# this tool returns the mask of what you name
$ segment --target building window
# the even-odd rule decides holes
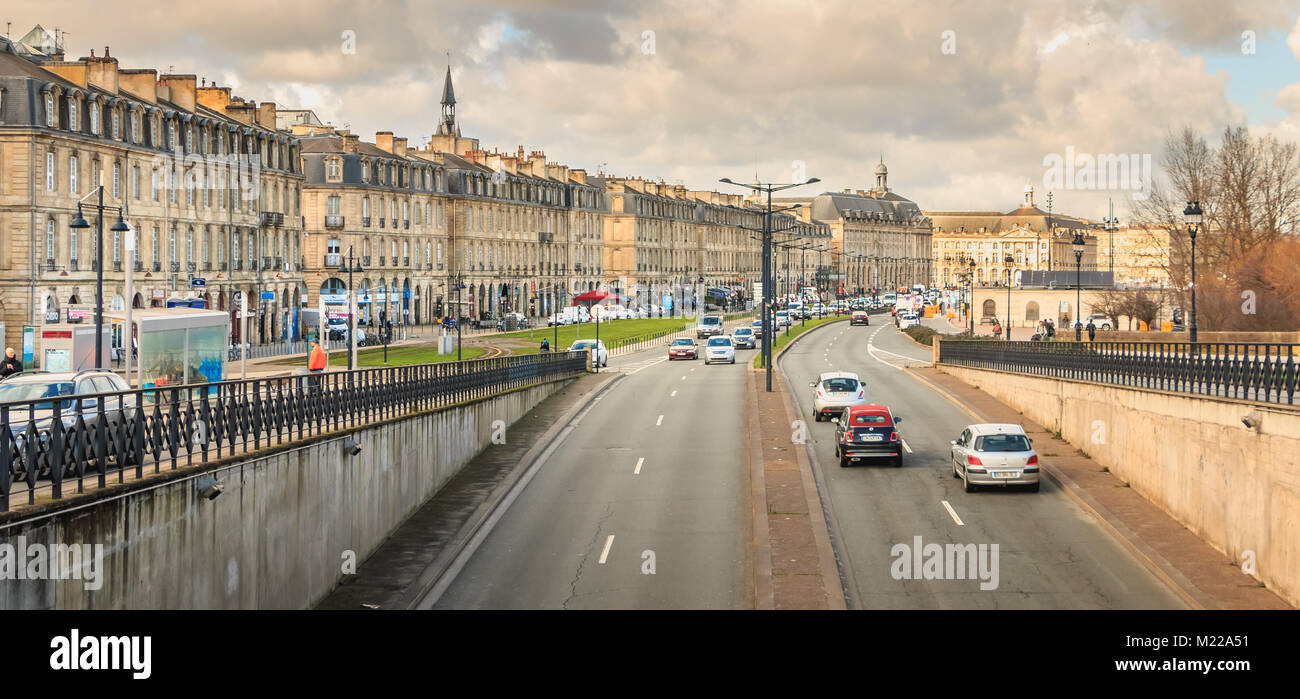
[[[69,122],[68,129],[74,131],[79,131],[78,109],[78,105],[75,97],[69,96]]]
[[[47,219],[47,226],[45,246],[46,250],[46,258],[48,263],[52,264],[55,259],[55,223],[53,219]]]
[[[187,246],[186,253],[186,262],[194,262],[194,232],[192,228],[187,230],[186,242]]]
[[[55,187],[55,174],[54,170],[55,158],[55,154],[51,151],[46,153],[46,191],[54,191]]]
[[[121,140],[121,131],[120,112],[116,109],[112,109],[112,138],[116,140]]]
[[[121,167],[120,162],[115,161],[113,165],[113,174],[112,189],[114,199],[120,198],[120,169]]]
[[[331,158],[328,162],[328,179],[332,181],[336,181],[340,179],[340,163],[338,158]]]
[[[328,198],[328,215],[338,215],[340,208],[340,197],[336,195],[333,195]]]
[[[100,107],[98,103],[92,101],[90,105],[89,111],[91,131],[93,135],[99,135],[100,131]]]
[[[47,92],[45,96],[46,126],[52,128],[56,126],[56,114],[54,106],[54,97],[52,93]]]
[[[169,239],[170,262],[174,263],[178,263],[176,244],[176,230],[174,225],[170,230]]]
[[[78,158],[75,154],[70,156],[69,163],[70,163],[69,182],[71,194],[76,194],[78,190],[77,176],[78,162]]]
[[[132,172],[132,197],[136,200],[140,200],[140,169],[138,165],[133,167]]]
[[[152,231],[151,246],[151,251],[152,253],[151,258],[156,264],[159,260],[159,230],[157,226],[154,226]]]

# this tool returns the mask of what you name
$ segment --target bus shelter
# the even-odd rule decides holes
[[[135,310],[132,315],[131,347],[134,352],[132,362],[133,377],[127,377],[129,383],[144,388],[159,388],[222,381],[230,334],[230,320],[227,312],[178,307],[169,309]]]

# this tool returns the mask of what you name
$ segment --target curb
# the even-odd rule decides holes
[[[766,493],[766,485],[757,410],[749,410],[745,426],[749,433],[747,445],[751,515],[749,523],[751,545],[747,571],[750,578],[750,589],[753,595],[753,608],[757,610],[775,610],[774,585],[772,574],[770,534]],[[756,377],[751,372],[746,374],[746,387],[753,406],[757,404],[759,388]]]
[[[418,609],[423,601],[440,581],[486,522],[495,514],[508,494],[546,451],[555,443],[558,435],[567,427],[578,413],[590,406],[590,398],[585,398],[578,401],[560,416],[522,457],[510,473],[476,509],[457,531],[452,544],[444,549],[418,576],[414,585],[406,590],[401,599],[401,607],[408,610]],[[591,389],[587,395],[593,397],[607,390],[627,375],[620,373],[613,373]]]
[[[1099,521],[1101,525],[1151,572],[1192,608],[1197,610],[1220,609],[1219,605],[1157,552],[1144,542],[1126,526],[1113,518],[1109,510],[1095,500],[1066,475],[1047,463],[1042,463],[1042,470],[1068,497]],[[983,421],[987,419],[944,389],[917,374],[909,368],[902,368],[908,375],[933,390],[977,420]]]

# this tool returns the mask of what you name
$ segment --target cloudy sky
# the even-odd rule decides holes
[[[823,180],[806,191],[872,187],[875,162],[884,154],[892,188],[929,209],[1014,209],[1031,183],[1041,207],[1052,188],[1056,211],[1098,219],[1111,198],[1122,218],[1143,180],[1142,155],[1150,155],[1157,171],[1163,138],[1187,124],[1213,139],[1229,124],[1300,141],[1300,0],[1004,0],[997,2],[906,0],[748,0],[724,3],[707,0],[514,0],[452,3],[387,0],[224,0],[217,4],[122,0],[112,3],[47,0],[7,8],[14,39],[36,24],[67,31],[66,52],[74,58],[109,45],[122,66],[192,73],[233,87],[245,98],[313,109],[322,120],[372,138],[384,129],[422,144],[435,127],[443,75],[449,54],[463,134],[504,150],[523,146],[571,166],[715,189],[718,178],[788,182],[801,171]],[[1138,168],[1122,183],[1087,176],[1089,156],[1137,155]],[[1060,167],[1068,153],[1080,158],[1072,170]]]

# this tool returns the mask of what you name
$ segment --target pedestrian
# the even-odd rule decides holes
[[[312,348],[309,357],[309,371],[316,373],[322,373],[326,367],[327,363],[327,358],[326,354],[318,341],[313,341],[311,346]]]
[[[1086,327],[1088,337],[1090,342],[1094,341],[1097,328],[1093,321],[1091,319]]]
[[[544,337],[540,344],[540,352],[545,353],[549,353],[549,341]]]
[[[13,374],[19,373],[23,370],[22,361],[16,357],[15,349],[10,347],[5,350],[5,357],[0,363],[0,378],[7,377]]]
[[[1046,328],[1047,338],[1049,341],[1054,340],[1055,332],[1055,325],[1053,321],[1049,320],[1046,323]]]
[[[1000,338],[1002,334],[1002,329],[999,321],[994,317],[994,324],[993,333],[994,337]]]

